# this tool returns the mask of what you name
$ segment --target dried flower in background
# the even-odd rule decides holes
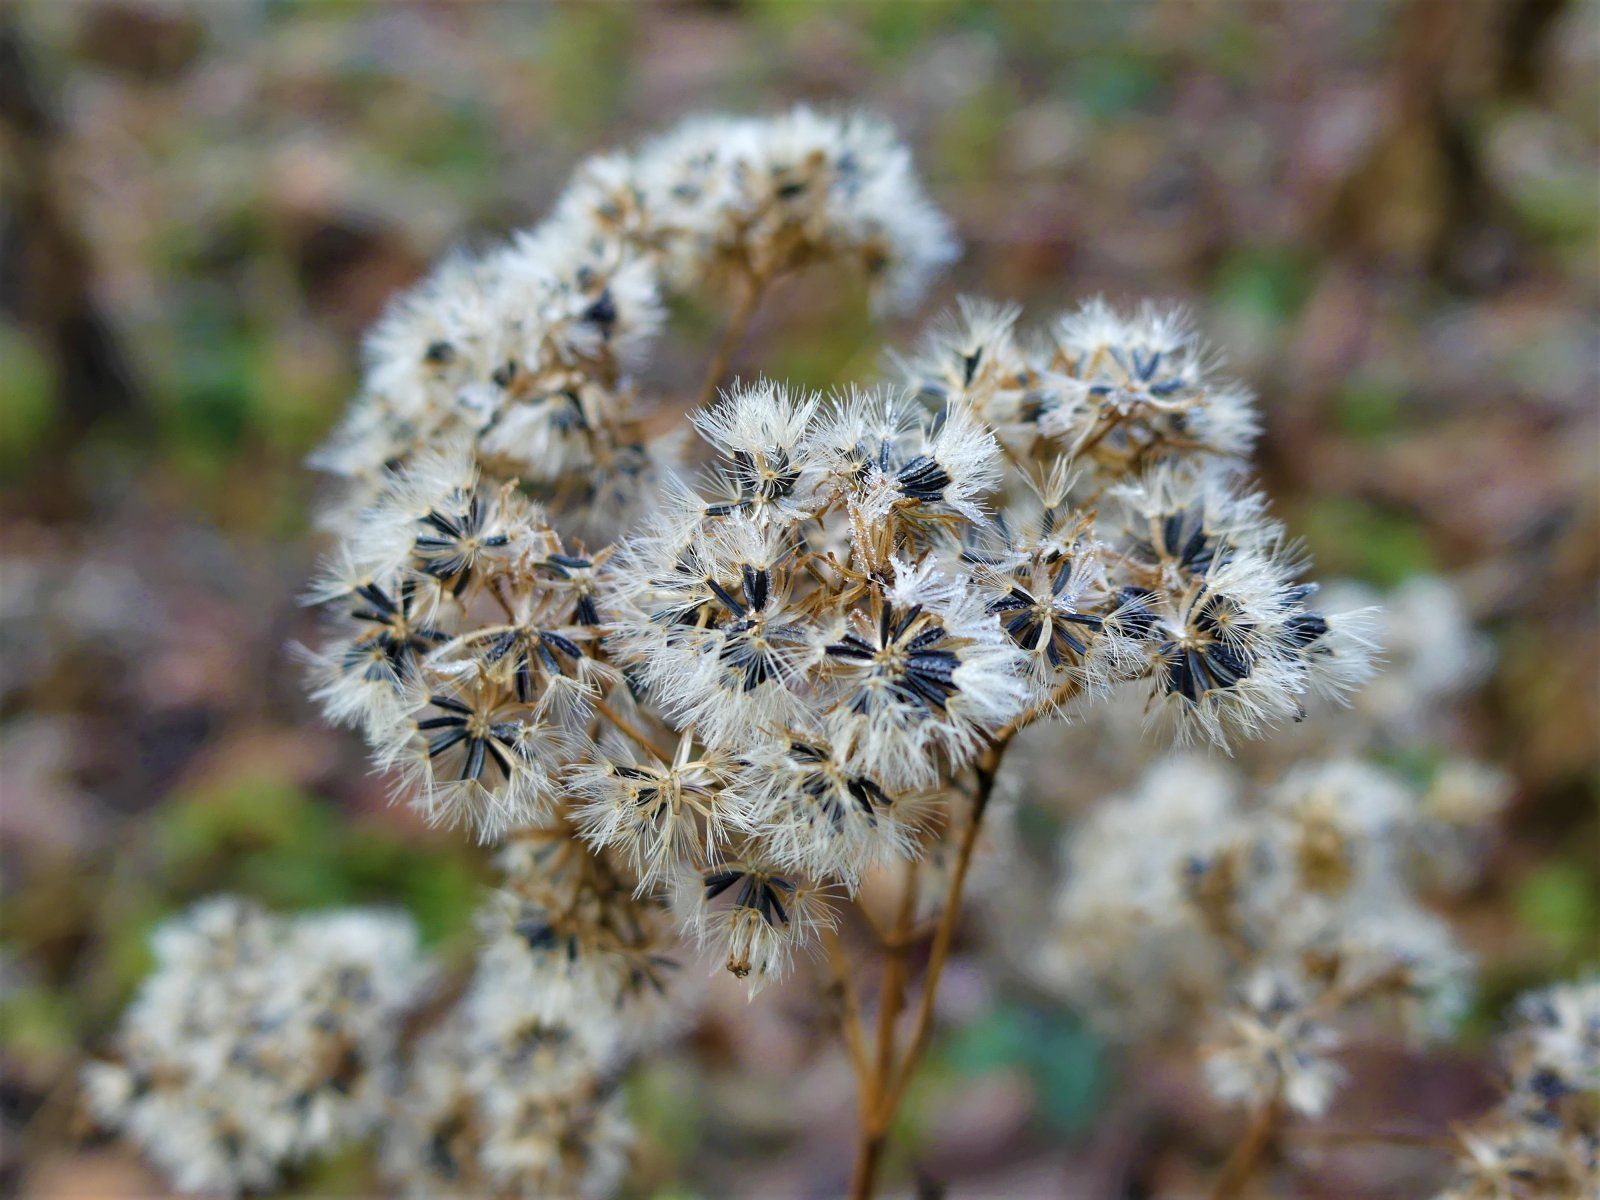
[[[418,957],[415,932],[406,917],[384,912],[349,909],[282,919],[238,899],[217,896],[163,925],[154,936],[155,968],[124,1017],[115,1042],[117,1061],[91,1064],[82,1079],[94,1117],[138,1145],[183,1190],[231,1194],[273,1187],[285,1168],[368,1135],[384,1120],[396,1073],[400,1019],[420,1001],[430,973]]]
[[[1515,1006],[1510,1026],[1498,1041],[1505,1077],[1505,1095],[1494,1112],[1460,1129],[1455,1180],[1439,1200],[1582,1200],[1600,1193],[1600,978],[1524,993]]]

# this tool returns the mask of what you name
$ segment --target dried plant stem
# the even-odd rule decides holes
[[[910,869],[893,933],[883,941],[885,963],[877,1026],[877,1052],[870,1077],[861,1082],[861,1121],[850,1191],[851,1200],[871,1200],[889,1131],[930,1036],[937,988],[948,958],[959,916],[964,890],[980,828],[1006,742],[997,742],[979,762],[970,815],[963,832],[933,941],[910,1037],[896,1064],[893,1033],[904,1006],[907,962],[913,925],[915,890],[915,863]]]
[[[996,753],[992,766],[988,760],[978,766],[978,784],[974,794],[973,809],[963,834],[946,901],[935,932],[923,988],[910,1040],[897,1073],[885,1099],[885,1105],[891,1116],[897,1109],[930,1036],[937,985],[944,969],[959,918],[962,897],[982,819],[992,792],[998,758]]]
[[[1337,1145],[1348,1144],[1376,1144],[1436,1149],[1448,1149],[1460,1146],[1459,1138],[1447,1133],[1407,1130],[1385,1130],[1307,1129],[1294,1131],[1293,1138],[1296,1142]]]
[[[672,762],[672,755],[662,750],[647,733],[619,713],[604,700],[596,698],[593,702],[595,710],[603,715],[621,732],[658,761],[664,763]]]
[[[1211,1200],[1236,1200],[1254,1173],[1263,1154],[1271,1143],[1277,1131],[1283,1112],[1281,1096],[1275,1093],[1255,1111],[1243,1135],[1226,1160],[1211,1193]]]
[[[835,986],[838,990],[841,1009],[841,1026],[859,1085],[869,1075],[865,1033],[861,1019],[861,1012],[847,955],[835,929],[826,929],[823,937]]]
[[[696,402],[697,408],[704,408],[715,399],[717,388],[727,372],[733,358],[766,289],[768,278],[763,274],[747,273],[740,291],[739,301],[714,351]]]
[[[867,1060],[867,1074],[857,1082],[860,1096],[860,1126],[850,1194],[853,1200],[870,1198],[893,1114],[884,1112],[884,1094],[894,1065],[894,1030],[904,1003],[909,944],[906,935],[911,927],[915,910],[917,863],[908,863],[893,929],[880,940],[884,954],[883,978],[879,996],[874,1055]]]

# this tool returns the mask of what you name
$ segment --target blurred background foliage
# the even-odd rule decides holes
[[[1021,300],[1035,320],[1090,294],[1184,300],[1265,402],[1264,471],[1280,508],[1327,575],[1391,585],[1424,571],[1451,574],[1496,646],[1499,664],[1466,714],[1473,750],[1507,766],[1518,786],[1486,879],[1455,914],[1484,963],[1484,994],[1468,1028],[1481,1037],[1510,992],[1595,962],[1600,941],[1600,819],[1596,810],[1600,420],[1600,13],[1573,0],[1206,1],[978,4],[969,0],[528,4],[6,0],[0,11],[0,461],[5,558],[0,577],[0,776],[3,816],[3,1179],[43,1195],[150,1190],[131,1162],[65,1149],[66,1078],[138,981],[151,925],[198,895],[226,887],[286,908],[377,901],[406,905],[446,956],[463,954],[482,871],[474,850],[389,808],[351,740],[322,728],[304,700],[290,646],[306,627],[295,600],[318,550],[305,513],[317,483],[300,464],[352,392],[362,328],[439,253],[537,220],[580,157],[702,110],[768,110],[795,100],[874,107],[899,125],[968,250],[924,317],[963,291]],[[951,983],[972,1019],[944,1039],[908,1108],[908,1132],[949,1175],[954,1159],[1023,1195],[1061,1177],[1048,1148],[1081,1144],[1109,1108],[1120,1064],[1047,1000],[983,980],[976,969]],[[683,1057],[651,1066],[633,1085],[648,1139],[640,1186],[660,1198],[714,1194],[732,1177],[774,1195],[850,1122],[848,1094],[791,1096],[738,1070],[804,1059],[814,1016],[779,1002],[703,1022]],[[864,296],[824,277],[800,279],[762,314],[742,366],[813,385],[873,372],[884,340],[904,342],[916,325],[871,328]],[[688,310],[650,385],[669,401],[684,395],[717,316]],[[340,1160],[304,1181],[306,1195],[371,1188],[360,1162]],[[744,1118],[737,1146],[709,1114],[737,1102]],[[1087,1144],[1084,1195],[1106,1151]]]

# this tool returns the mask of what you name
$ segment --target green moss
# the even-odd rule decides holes
[[[28,462],[48,436],[55,420],[54,377],[49,361],[39,346],[18,327],[10,323],[0,322],[0,360],[5,366],[0,372],[0,473],[9,476]]]
[[[1381,508],[1353,497],[1328,497],[1310,501],[1291,524],[1305,541],[1322,577],[1352,576],[1388,590],[1411,577],[1436,570],[1436,562],[1429,538],[1420,524],[1404,514]]]
[[[1559,955],[1565,965],[1573,968],[1600,965],[1600,889],[1592,871],[1572,862],[1558,861],[1543,865],[1522,881],[1514,896],[1514,907],[1520,921]]]
[[[1311,267],[1303,251],[1287,246],[1258,246],[1243,248],[1229,255],[1220,265],[1213,282],[1213,294],[1217,305],[1247,319],[1278,323],[1294,315],[1301,307],[1309,293]]]
[[[284,912],[337,905],[394,903],[404,906],[417,921],[425,941],[434,945],[466,932],[482,885],[471,849],[453,838],[420,844],[369,823],[341,821],[333,808],[284,780],[259,775],[181,797],[159,813],[153,836],[164,893],[176,907],[210,891],[224,889],[254,897]]]
[[[1400,381],[1369,376],[1349,381],[1338,396],[1335,405],[1335,418],[1341,431],[1354,437],[1376,442],[1393,435],[1401,426],[1406,389]]]

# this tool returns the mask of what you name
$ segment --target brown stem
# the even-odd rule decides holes
[[[1318,1144],[1375,1144],[1438,1149],[1453,1148],[1459,1145],[1459,1139],[1444,1133],[1409,1130],[1390,1130],[1302,1129],[1292,1133],[1294,1141]]]
[[[886,942],[885,988],[879,1011],[877,1059],[873,1076],[863,1085],[862,1124],[850,1192],[851,1200],[870,1200],[890,1129],[931,1034],[935,997],[958,923],[963,893],[984,812],[992,794],[996,771],[1006,743],[1001,741],[992,746],[979,763],[971,813],[963,834],[937,926],[910,1039],[896,1069],[892,1042],[894,1027],[904,1000],[904,969],[913,912],[910,879],[893,935]]]
[[[836,930],[827,928],[823,935],[834,983],[838,991],[841,1010],[841,1025],[854,1070],[859,1084],[868,1077],[868,1062],[864,1029],[861,1020],[859,1002],[852,979],[848,958]]]
[[[963,834],[946,901],[937,926],[910,1042],[903,1056],[900,1069],[885,1099],[884,1106],[891,1118],[897,1110],[931,1034],[936,991],[946,963],[960,914],[960,906],[982,819],[992,792],[1002,746],[989,752],[976,768],[978,776],[971,815]]]
[[[918,864],[911,862],[907,864],[901,896],[892,930],[882,941],[885,959],[875,1039],[876,1049],[865,1078],[860,1081],[861,1125],[850,1190],[851,1200],[869,1200],[885,1146],[893,1112],[885,1110],[883,1100],[894,1066],[894,1030],[904,1005],[909,943],[907,936],[914,918]]]
[[[998,759],[1013,738],[1041,717],[1075,697],[1081,689],[1081,682],[1075,678],[1069,678],[1057,687],[1048,699],[1030,706],[994,735],[991,751],[998,765]]]
[[[1275,1093],[1254,1114],[1244,1134],[1225,1162],[1211,1193],[1211,1200],[1236,1200],[1254,1173],[1264,1152],[1271,1143],[1282,1115],[1282,1102],[1279,1094]]]
[[[660,762],[667,763],[672,762],[672,755],[662,751],[646,733],[619,713],[603,699],[596,698],[593,702],[594,708],[615,726],[618,730]]]
[[[696,407],[705,407],[714,399],[718,385],[727,372],[732,359],[764,294],[767,277],[755,274],[746,274],[739,301],[715,350],[697,398]]]

